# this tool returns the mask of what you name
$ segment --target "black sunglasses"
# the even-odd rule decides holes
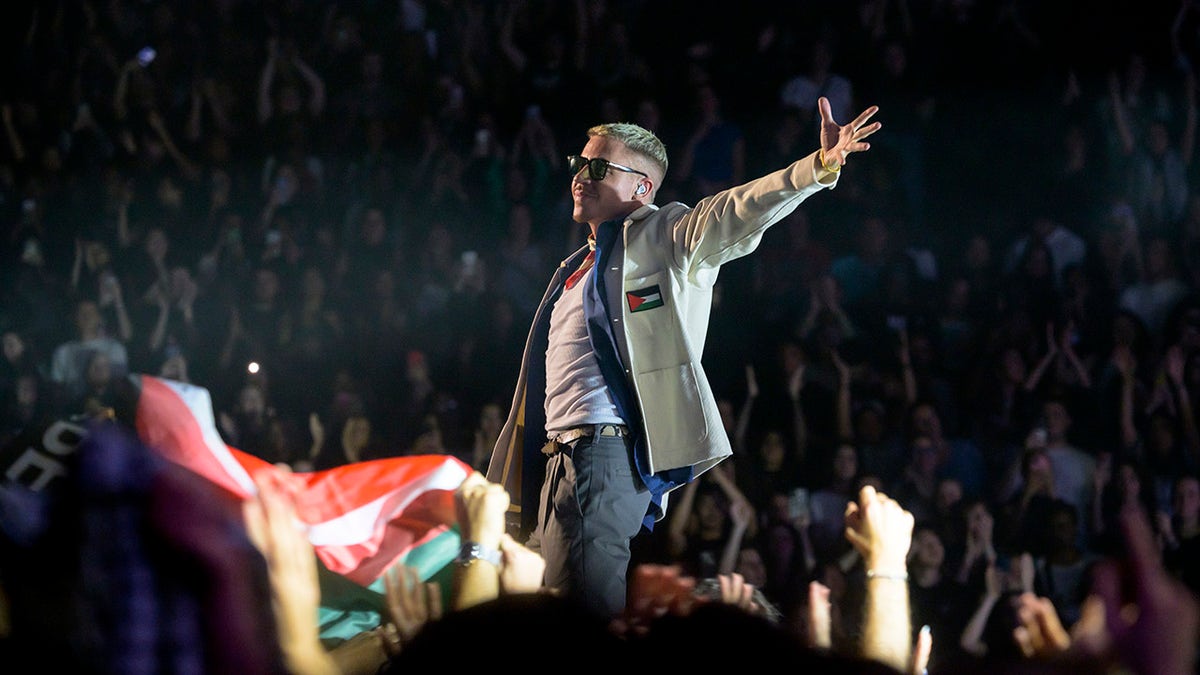
[[[588,177],[593,181],[602,181],[610,168],[629,173],[638,174],[648,178],[646,173],[629,167],[618,164],[602,158],[588,158],[578,155],[572,155],[567,158],[572,176],[576,175],[586,167],[588,171]]]

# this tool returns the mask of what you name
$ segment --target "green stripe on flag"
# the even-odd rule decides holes
[[[382,576],[366,587],[360,585],[319,565],[319,577],[321,600],[318,616],[321,638],[326,647],[330,648],[364,631],[371,630],[379,626],[385,613],[385,584]],[[398,563],[415,567],[421,580],[440,582],[444,607],[449,607],[452,588],[453,565],[450,564],[458,554],[461,544],[461,539],[457,525],[408,552]]]

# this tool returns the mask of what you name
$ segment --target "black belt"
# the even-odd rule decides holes
[[[543,454],[552,455],[561,450],[561,445],[570,447],[581,438],[597,436],[618,437],[625,437],[629,435],[627,426],[615,424],[595,424],[575,427],[559,433],[550,438],[548,443],[543,447]]]

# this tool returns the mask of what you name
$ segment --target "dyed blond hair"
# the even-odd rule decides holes
[[[588,137],[610,137],[620,141],[631,151],[653,163],[659,172],[658,181],[662,180],[667,171],[668,163],[666,148],[660,139],[652,132],[636,124],[620,122],[603,124],[591,127],[587,132]]]

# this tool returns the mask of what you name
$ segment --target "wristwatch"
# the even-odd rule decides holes
[[[474,541],[464,541],[458,555],[455,559],[455,563],[462,565],[469,565],[478,560],[486,561],[497,567],[501,567],[502,557],[501,553],[498,549],[486,546]]]

